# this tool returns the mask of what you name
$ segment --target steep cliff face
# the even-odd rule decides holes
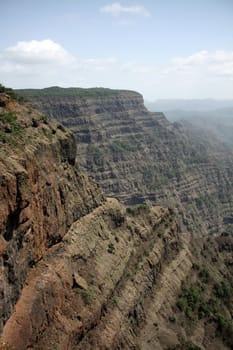
[[[141,349],[152,350],[185,349],[231,349],[233,336],[232,325],[232,261],[233,239],[230,235],[196,238],[183,232],[172,209],[142,205],[126,208],[115,199],[104,199],[97,185],[83,174],[75,162],[75,143],[71,133],[59,124],[48,122],[44,115],[36,111],[28,104],[20,105],[4,93],[0,93],[1,191],[1,234],[0,238],[1,284],[1,324],[0,349],[24,350],[28,349],[63,350]]]
[[[25,105],[20,105],[6,94],[0,93],[0,142],[1,146],[0,155],[0,227],[1,281],[0,289],[1,299],[0,303],[1,327],[8,317],[19,295],[29,269],[41,259],[48,248],[60,241],[73,222],[93,209],[103,201],[103,197],[96,184],[91,181],[83,174],[75,163],[76,151],[76,144],[72,134],[59,125],[49,123],[44,115]]]
[[[191,230],[197,233],[204,232],[212,233],[227,232],[232,232],[231,219],[233,215],[233,192],[232,188],[233,164],[233,155],[223,145],[196,133],[177,123],[173,124],[169,123],[162,113],[149,113],[144,106],[142,96],[133,92],[110,91],[103,96],[101,90],[83,90],[51,88],[42,90],[19,91],[21,94],[32,100],[35,105],[53,118],[57,118],[74,132],[77,143],[78,153],[82,168],[87,170],[88,174],[95,178],[108,196],[114,196],[122,202],[129,204],[137,204],[148,201],[162,205],[174,206],[179,214],[183,223]]]

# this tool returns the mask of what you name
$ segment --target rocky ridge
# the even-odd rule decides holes
[[[104,200],[103,196],[97,185],[86,177],[75,164],[76,150],[76,143],[71,133],[58,124],[50,124],[45,116],[29,107],[24,105],[20,105],[8,95],[1,93],[0,134],[1,149],[0,154],[1,167],[0,180],[0,226],[1,276],[1,326],[8,317],[20,293],[29,269],[33,267],[43,256],[48,248],[61,240],[73,222],[90,211]]]

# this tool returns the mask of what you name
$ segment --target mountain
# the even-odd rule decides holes
[[[0,87],[0,170],[1,200],[0,231],[1,297],[0,301],[1,323],[0,350],[22,350],[107,349],[129,350],[176,349],[231,349],[233,336],[232,315],[233,296],[232,263],[233,237],[226,232],[218,235],[196,235],[183,231],[175,212],[171,208],[142,204],[126,207],[117,200],[105,197],[96,183],[85,175],[78,164],[79,156],[72,133],[59,123],[46,118],[45,114],[38,111],[28,102],[23,102],[10,90]],[[130,108],[130,116],[136,122],[135,105],[150,120],[141,102],[141,96],[132,92],[121,92],[119,96],[103,97],[102,109],[106,109],[109,97],[108,113],[111,117],[115,107],[115,118],[125,114],[125,107]],[[151,116],[160,132],[173,128],[161,114]],[[92,111],[98,104],[85,99],[84,110]],[[209,191],[215,188],[215,184],[209,184]],[[115,126],[113,122],[113,135],[115,135]],[[135,125],[140,130],[139,126],[142,121]],[[145,122],[145,131],[149,128]]]
[[[78,159],[82,168],[99,183],[107,196],[118,198],[122,202],[129,205],[145,203],[153,203],[174,208],[179,215],[180,223],[185,225],[190,231],[209,233],[233,232],[228,219],[233,216],[233,193],[231,182],[233,167],[233,154],[220,142],[214,138],[179,123],[173,124],[166,119],[163,113],[151,113],[145,108],[142,96],[136,92],[108,90],[108,94],[104,94],[102,89],[63,89],[58,87],[39,90],[22,90],[17,92],[22,96],[31,100],[35,106],[51,118],[57,119],[72,130],[76,138]]]
[[[187,126],[189,125],[192,129],[196,128],[196,132],[206,131],[207,135],[214,137],[220,142],[224,143],[228,147],[232,149],[233,145],[233,108],[226,108],[224,109],[220,109],[212,111],[200,112],[173,111],[166,112],[166,114],[170,120],[176,120]]]
[[[161,111],[165,112],[172,111],[176,111],[195,112],[207,112],[214,111],[220,109],[224,109],[233,108],[233,100],[230,99],[226,100],[204,99],[160,99],[153,102],[145,101],[147,108],[152,111]]]
[[[171,121],[176,121],[184,123],[188,126],[189,125],[193,130],[195,127],[197,134],[205,130],[208,138],[211,136],[215,138],[220,142],[224,143],[228,147],[233,147],[233,100],[210,100],[159,100],[153,103],[146,102],[147,107],[151,110],[160,110],[164,112],[167,118]]]

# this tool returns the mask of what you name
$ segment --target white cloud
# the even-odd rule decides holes
[[[42,64],[44,63],[67,64],[71,63],[74,59],[72,55],[70,54],[63,48],[58,44],[49,39],[38,41],[39,40],[26,41],[20,41],[14,46],[8,48],[3,51],[2,56],[11,61],[18,62],[25,64]]]
[[[210,52],[203,50],[186,57],[177,57],[171,60],[171,62],[164,68],[163,72],[167,74],[175,71],[186,74],[202,74],[202,76],[208,75],[213,77],[217,75],[227,75],[233,77],[233,52],[221,51]]]
[[[40,41],[34,40],[26,42],[19,42],[14,46],[0,51],[0,69],[1,83],[14,88],[44,87],[53,85],[86,87],[101,86],[113,88],[136,90],[142,92],[146,99],[155,99],[164,97],[171,98],[199,98],[203,97],[224,98],[233,98],[233,52],[225,51],[217,51],[211,52],[204,50],[194,53],[192,55],[173,58],[163,65],[149,64],[135,60],[123,61],[116,57],[96,57],[82,58],[74,56],[57,43],[48,39]]]
[[[116,3],[109,4],[101,8],[100,10],[102,13],[106,13],[117,17],[123,14],[138,15],[144,16],[146,17],[150,16],[150,14],[148,10],[143,6],[139,5],[129,6],[123,6],[118,2],[114,2]]]

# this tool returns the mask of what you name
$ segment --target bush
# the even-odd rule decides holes
[[[207,283],[209,282],[209,278],[210,276],[209,271],[205,268],[204,268],[201,270],[200,271],[198,275],[202,281],[202,282]]]
[[[144,211],[149,211],[149,206],[145,204],[140,204],[140,205],[133,207],[127,207],[126,210],[127,213],[132,215],[134,216],[138,215]]]
[[[200,347],[197,346],[197,345],[190,341],[185,341],[184,344],[184,349],[187,350],[201,350]]]
[[[88,288],[87,289],[82,291],[82,295],[84,302],[86,305],[90,305],[92,302],[94,298],[94,293],[92,288],[90,287]]]
[[[216,285],[215,288],[215,294],[217,298],[218,296],[218,298],[226,300],[229,299],[232,294],[232,289],[230,285],[224,282],[220,282],[222,283],[220,285]]]
[[[15,114],[11,112],[5,112],[0,114],[0,142],[5,143],[10,143],[15,144],[15,137],[19,137],[24,135],[25,131],[18,121],[17,122],[17,118]]]
[[[12,97],[14,99],[18,101],[19,102],[25,101],[24,100],[24,98],[23,97],[18,95],[13,89],[6,87],[1,84],[0,85],[0,93],[5,93]]]
[[[108,248],[108,252],[111,254],[115,254],[115,248],[113,244],[114,243],[109,243]]]
[[[198,309],[198,307],[204,303],[204,300],[202,291],[200,287],[198,286],[193,286],[187,289],[185,287],[182,291],[176,304],[178,308],[182,311],[184,311],[187,317],[191,319],[193,318],[193,312]]]

